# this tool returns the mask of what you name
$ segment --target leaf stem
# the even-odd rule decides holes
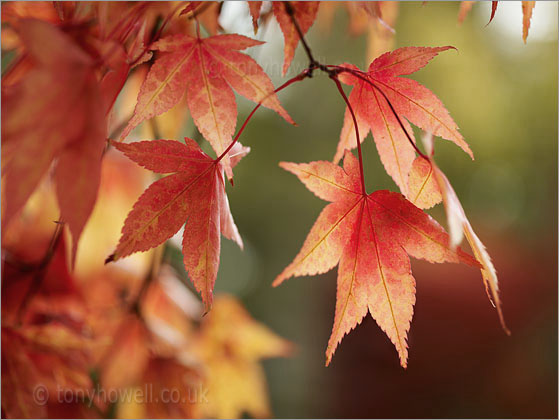
[[[355,70],[344,67],[338,66],[331,66],[339,71],[337,72],[346,72],[351,74],[363,81],[369,84],[381,94],[387,103],[391,111],[397,120],[401,128],[409,142],[418,154],[418,155],[427,160],[429,159],[417,146],[407,131],[402,122],[399,116],[395,110],[391,102],[383,91],[364,75],[362,73]]]
[[[295,13],[289,1],[284,1],[283,3],[287,13],[289,15],[292,22],[299,36],[301,42],[309,59],[310,64],[309,68],[317,67],[315,66],[319,63],[315,59],[310,48],[305,39],[302,31],[295,16]]]
[[[21,322],[24,314],[31,300],[38,292],[48,266],[54,255],[60,241],[61,235],[63,231],[64,222],[61,219],[55,222],[56,226],[51,238],[47,249],[42,259],[37,265],[30,285],[18,309],[17,319]]]
[[[284,1],[283,3],[290,18],[297,32],[309,60],[308,75],[307,77],[312,77],[313,70],[318,69],[328,74],[330,78],[334,81],[351,114],[353,121],[356,134],[356,139],[358,152],[360,171],[361,185],[363,195],[367,195],[366,190],[364,175],[363,160],[358,127],[354,111],[344,91],[338,78],[338,75],[341,71],[342,67],[324,65],[315,59],[295,16],[294,11],[289,1]]]
[[[304,69],[301,73],[294,77],[290,79],[260,100],[258,104],[256,105],[248,116],[230,144],[219,157],[216,158],[214,162],[218,162],[222,160],[237,142],[240,136],[244,130],[249,121],[265,100],[270,96],[280,91],[294,83],[303,80],[308,77],[310,77],[311,71],[308,69]]]
[[[361,143],[360,139],[358,126],[355,114],[353,109],[348,99],[338,78],[337,75],[330,75],[330,78],[335,82],[336,86],[347,106],[351,114],[355,130],[358,153],[360,172],[362,191],[363,195],[366,196],[366,190],[364,176],[363,160],[362,155]]]

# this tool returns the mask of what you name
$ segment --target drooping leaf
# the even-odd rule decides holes
[[[294,57],[296,48],[300,40],[300,37],[290,15],[287,10],[285,2],[272,2],[272,9],[277,21],[279,24],[284,36],[284,61],[282,73],[284,75],[286,74]],[[315,21],[318,11],[319,1],[297,1],[289,3],[294,16],[303,35],[305,35]]]
[[[219,265],[220,241],[220,233],[236,242],[242,249],[242,241],[233,220],[225,191],[222,165],[205,154],[193,140],[185,138],[186,144],[169,140],[145,141],[128,144],[114,143],[115,147],[141,166],[157,173],[171,174],[153,183],[140,197],[127,217],[122,230],[122,235],[115,251],[106,261],[117,260],[139,251],[146,251],[161,244],[171,237],[186,223],[183,238],[184,264],[195,287],[201,293],[207,312],[211,307],[213,296],[213,289]],[[238,149],[232,148],[233,155],[232,164],[249,151],[238,144]]]
[[[536,3],[535,1],[522,1],[522,12],[523,16],[522,29],[522,36],[524,43],[526,43],[529,31],[533,9]],[[462,23],[474,4],[477,3],[474,1],[460,1],[460,6],[458,18],[458,22]],[[498,5],[499,1],[492,1],[492,5],[490,18],[488,24],[492,21],[495,15]]]
[[[497,9],[498,3],[498,1],[492,1],[492,6],[490,18],[488,24],[492,21],[495,15]]]
[[[407,365],[407,335],[412,317],[415,298],[415,281],[412,277],[408,255],[432,262],[461,262],[474,266],[480,266],[475,259],[460,249],[452,249],[449,237],[438,223],[399,194],[387,191],[379,191],[366,195],[362,193],[357,159],[346,150],[343,169],[333,163],[321,161],[307,164],[280,163],[283,168],[295,174],[317,196],[332,203],[326,206],[316,221],[294,261],[275,279],[274,285],[278,285],[289,277],[323,273],[339,264],[336,309],[334,325],[326,353],[326,364],[329,364],[337,346],[345,335],[359,324],[368,311],[397,348],[403,368]]]
[[[534,1],[522,1],[523,23],[523,28],[522,35],[524,43],[526,43],[529,31],[533,9],[537,3]]]
[[[251,16],[253,25],[254,33],[256,34],[258,30],[258,22],[262,5],[262,1],[247,1],[249,9],[249,12]]]
[[[128,125],[121,135],[121,139],[125,138],[131,130],[143,121],[165,112],[178,103],[186,91],[188,106],[196,126],[208,141],[219,156],[231,142],[236,127],[237,109],[233,88],[242,95],[275,111],[289,122],[293,122],[278,100],[271,81],[261,67],[249,56],[238,51],[263,43],[240,35],[219,35],[202,39],[184,35],[176,35],[161,39],[151,47],[161,53],[151,68],[140,90],[134,114]],[[224,157],[223,166],[230,179],[231,171],[228,157]]]
[[[477,1],[461,1],[459,10],[458,19],[459,24],[462,24],[468,14],[473,6],[476,2]],[[491,23],[495,15],[497,9],[498,3],[498,1],[492,1],[492,6],[490,18],[487,24]]]
[[[501,306],[497,274],[490,257],[484,245],[474,231],[456,194],[448,179],[435,163],[433,156],[433,140],[431,135],[424,135],[422,139],[429,154],[429,162],[433,176],[432,178],[436,183],[444,204],[447,217],[447,222],[452,246],[455,247],[460,244],[464,236],[465,236],[477,259],[481,264],[481,272],[484,284],[489,298],[496,308],[503,330],[510,336],[510,332],[506,325]]]
[[[353,86],[349,99],[359,125],[360,141],[364,139],[370,130],[373,135],[381,160],[387,172],[394,180],[404,195],[408,195],[407,180],[415,155],[414,150],[396,117],[396,113],[409,136],[413,139],[413,133],[406,119],[421,128],[432,131],[436,135],[454,142],[473,158],[473,154],[459,132],[457,126],[440,100],[430,90],[413,80],[396,76],[411,74],[423,67],[440,52],[453,48],[451,46],[433,48],[427,47],[406,47],[384,54],[373,61],[366,73],[351,65],[341,65],[352,72],[343,72],[338,76],[342,82]],[[356,144],[355,133],[350,113],[346,111],[340,139],[334,161],[338,162],[346,149],[354,148]]]

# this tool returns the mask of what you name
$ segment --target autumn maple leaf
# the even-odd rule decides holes
[[[510,335],[510,331],[506,325],[502,311],[496,270],[485,247],[473,229],[459,200],[457,195],[447,177],[437,165],[434,159],[433,135],[427,134],[421,138],[428,153],[427,158],[418,156],[414,162],[409,177],[410,195],[414,197],[414,204],[421,208],[428,208],[443,201],[447,218],[447,223],[451,240],[451,246],[455,247],[461,243],[464,235],[474,254],[481,265],[480,269],[488,297],[497,310],[501,325],[506,334]]]
[[[98,85],[93,59],[66,34],[51,24],[40,20],[24,19],[18,22],[17,29],[28,54],[33,60],[34,66],[19,83],[8,86],[2,85],[2,174],[5,179],[3,193],[6,203],[2,213],[2,223],[4,227],[19,212],[54,162],[54,181],[62,220],[68,224],[73,240],[73,253],[75,257],[78,240],[95,204],[100,180],[101,160],[106,138],[105,108]]]
[[[177,35],[164,38],[153,44],[152,49],[162,52],[152,66],[140,90],[134,114],[128,125],[121,135],[121,139],[125,138],[131,130],[143,121],[166,111],[178,103],[186,91],[187,103],[195,124],[211,145],[219,156],[231,142],[235,130],[237,115],[236,100],[232,88],[245,97],[275,111],[289,122],[294,123],[281,105],[275,93],[273,84],[261,67],[249,56],[238,51],[262,44],[262,42],[236,34],[227,34],[202,39],[184,35]],[[224,156],[223,165],[229,179],[232,176],[228,157]]]
[[[186,223],[183,239],[184,264],[196,289],[201,293],[207,312],[211,307],[213,296],[213,289],[219,265],[220,243],[220,233],[233,240],[242,248],[243,244],[231,214],[224,184],[223,167],[220,161],[214,160],[202,151],[194,140],[185,137],[186,144],[170,140],[145,141],[126,144],[113,142],[114,146],[132,160],[149,170],[163,174],[173,173],[153,183],[140,197],[126,218],[119,243],[114,253],[106,261],[114,261],[136,252],[148,250],[161,244],[171,237]],[[231,163],[233,167],[249,150],[238,143],[230,150]]]
[[[327,272],[339,263],[336,310],[333,329],[326,352],[326,364],[329,364],[336,348],[346,334],[362,321],[368,311],[394,344],[399,354],[401,365],[407,367],[407,335],[412,317],[415,298],[415,281],[411,274],[409,255],[435,263],[452,262],[480,266],[475,259],[458,248],[452,249],[448,235],[436,221],[405,199],[401,194],[384,190],[367,195],[362,189],[358,161],[350,152],[346,150],[343,169],[331,162],[319,161],[307,164],[281,163],[281,167],[293,173],[318,197],[331,202],[321,213],[306,239],[301,250],[294,260],[274,281],[275,287],[291,276],[312,275]]]
[[[440,100],[428,89],[414,80],[397,76],[413,73],[423,67],[440,52],[453,48],[451,46],[433,48],[423,47],[407,47],[383,54],[372,62],[365,74],[356,67],[348,64],[341,65],[351,71],[340,73],[339,78],[342,82],[354,86],[349,97],[349,101],[355,113],[360,133],[360,142],[365,138],[370,130],[373,135],[381,160],[387,172],[394,180],[403,194],[407,196],[407,177],[416,154],[400,124],[404,126],[408,135],[413,136],[413,132],[406,119],[419,127],[431,132],[435,135],[453,141],[473,158],[473,154],[459,132],[457,126]],[[353,123],[349,110],[346,109],[343,127],[334,161],[338,162],[343,156],[344,150],[355,147],[356,141]],[[400,123],[394,114],[399,115]]]

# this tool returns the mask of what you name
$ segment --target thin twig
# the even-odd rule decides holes
[[[254,108],[245,120],[243,124],[232,141],[229,145],[224,151],[215,161],[216,163],[222,160],[231,149],[235,145],[246,126],[256,111],[268,97],[280,91],[294,83],[303,80],[308,77],[312,77],[310,75],[309,69],[306,69],[298,75],[291,79],[286,82],[262,99],[259,102]]]
[[[289,1],[284,1],[283,3],[287,13],[290,17],[293,24],[299,36],[301,42],[309,59],[310,63],[309,68],[313,68],[318,62],[315,60],[311,50],[304,37],[304,35],[301,29],[295,16],[295,13]]]
[[[160,246],[156,247],[153,253],[151,262],[149,270],[146,276],[143,281],[139,291],[135,299],[131,304],[130,309],[133,313],[137,314],[139,318],[142,318],[141,305],[142,301],[146,294],[153,280],[158,277],[166,245],[162,243]]]
[[[59,243],[63,229],[64,223],[60,220],[56,222],[56,226],[52,236],[51,237],[48,247],[42,259],[35,267],[36,272],[33,275],[32,281],[18,309],[17,319],[21,322],[24,313],[29,303],[38,291],[45,274],[47,268],[54,255]]]

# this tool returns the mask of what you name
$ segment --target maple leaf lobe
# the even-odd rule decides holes
[[[186,223],[183,236],[183,251],[185,267],[195,287],[201,293],[207,312],[211,308],[213,297],[213,289],[219,265],[220,241],[221,234],[242,246],[242,241],[232,218],[224,187],[223,166],[203,152],[194,140],[185,138],[185,144],[170,140],[145,141],[127,144],[113,142],[114,146],[135,162],[149,170],[170,175],[156,181],[147,188],[135,204],[125,220],[121,237],[114,254],[108,257],[106,262],[114,261],[136,252],[149,250],[161,244],[171,237]],[[232,161],[235,165],[240,158],[248,153],[248,148],[238,145],[231,150],[236,154]]]
[[[361,143],[371,130],[382,162],[387,172],[393,179],[404,195],[408,195],[408,176],[415,158],[415,151],[408,138],[414,141],[412,129],[408,122],[455,143],[473,158],[473,154],[441,101],[428,89],[411,79],[397,76],[410,74],[422,68],[439,53],[454,48],[450,46],[442,47],[404,47],[384,54],[374,60],[366,73],[351,64],[340,65],[348,70],[340,73],[339,80],[354,87],[348,98],[356,116]],[[334,162],[339,162],[345,149],[352,149],[357,144],[351,114],[346,110],[343,126]]]

